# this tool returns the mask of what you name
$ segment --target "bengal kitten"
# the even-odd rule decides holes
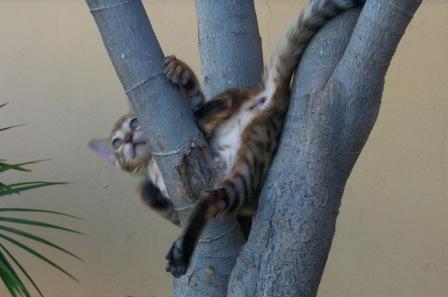
[[[199,108],[195,114],[200,128],[203,132],[209,144],[218,177],[217,182],[213,188],[202,193],[181,235],[173,244],[166,257],[168,261],[166,270],[178,277],[186,273],[200,234],[210,219],[227,215],[244,214],[252,215],[256,208],[259,194],[274,152],[276,148],[289,102],[291,79],[305,48],[317,31],[335,15],[365,1],[345,0],[311,0],[289,27],[271,57],[269,65],[265,69],[262,81],[258,86],[246,89],[228,90],[216,96]]]

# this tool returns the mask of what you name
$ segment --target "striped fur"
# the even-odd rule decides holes
[[[196,113],[198,123],[209,143],[213,156],[213,164],[218,175],[217,182],[212,190],[203,192],[179,239],[175,241],[166,257],[168,261],[166,269],[176,277],[185,274],[201,232],[211,218],[232,214],[253,213],[257,203],[258,196],[278,141],[289,102],[291,78],[303,52],[313,36],[326,22],[339,13],[363,1],[343,0],[312,0],[288,28],[272,55],[259,86],[248,90],[232,90],[222,93],[203,105]]]

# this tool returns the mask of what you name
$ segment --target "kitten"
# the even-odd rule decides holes
[[[208,141],[213,160],[212,164],[217,174],[216,182],[213,188],[202,193],[181,235],[173,244],[167,255],[168,264],[166,269],[176,277],[185,274],[202,230],[210,219],[227,215],[243,215],[252,216],[257,208],[258,196],[278,141],[289,102],[291,78],[305,48],[316,32],[333,17],[341,12],[365,1],[359,0],[312,0],[289,27],[271,57],[270,63],[265,70],[262,81],[258,86],[246,89],[228,90],[207,101],[201,93],[198,81],[187,65],[172,56],[166,59],[166,71],[168,79],[179,84],[191,102],[199,127]],[[171,202],[167,198],[166,189],[157,166],[152,158],[143,157],[145,166],[127,165],[123,160],[124,155],[138,156],[137,152],[126,153],[124,148],[113,151],[113,162],[126,171],[142,171],[144,167],[153,168],[144,175],[148,178],[141,184],[141,196],[148,205],[169,219],[178,223],[178,217]],[[102,156],[105,145],[98,146],[95,141],[90,142],[91,147]],[[108,141],[109,147],[113,146],[114,134]],[[128,130],[121,134],[123,139],[127,136]],[[134,134],[127,138],[133,140]],[[132,123],[128,120],[127,127]],[[164,214],[168,209],[169,215]]]
[[[202,230],[210,219],[227,215],[253,215],[257,205],[259,194],[274,152],[276,148],[289,102],[291,79],[303,52],[313,36],[328,20],[343,11],[363,2],[351,0],[311,0],[305,8],[288,28],[271,57],[270,63],[265,70],[262,81],[258,86],[246,89],[228,90],[214,97],[199,108],[196,113],[198,124],[209,144],[217,174],[217,182],[212,190],[203,192],[179,238],[174,242],[166,257],[168,261],[166,269],[176,277],[185,274]]]

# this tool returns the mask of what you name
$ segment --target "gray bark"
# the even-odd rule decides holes
[[[407,0],[372,0],[367,2],[358,19],[359,9],[346,12],[324,27],[306,50],[295,76],[292,97],[279,149],[271,167],[260,198],[259,208],[249,240],[237,261],[229,283],[229,297],[254,297],[291,296],[312,297],[316,295],[333,236],[341,199],[347,179],[370,133],[378,114],[386,70],[404,31],[421,1]]]
[[[187,276],[175,281],[174,296],[227,296],[241,297],[248,296],[315,296],[331,244],[340,203],[347,178],[375,122],[379,109],[385,73],[401,36],[421,1],[411,0],[369,0],[358,19],[359,11],[350,11],[335,19],[318,34],[305,53],[295,76],[291,103],[281,142],[260,198],[259,208],[249,240],[238,258],[227,287],[227,281],[242,243],[241,234],[234,226],[233,218],[212,222],[202,237],[218,239],[199,244]],[[164,77],[162,71],[163,55],[140,1],[136,0],[86,0],[91,10],[115,68],[143,126],[151,151],[163,153],[156,158],[176,207],[189,206],[189,199],[209,185],[213,176],[207,167],[207,145],[195,126],[191,112],[184,98]],[[210,97],[227,88],[246,87],[258,83],[261,71],[261,48],[252,1],[226,1],[196,0],[199,23],[199,36],[205,93]]]
[[[207,98],[211,98],[215,95],[228,89],[243,88],[254,86],[259,83],[263,68],[261,43],[253,0],[233,1],[196,0],[196,7],[198,20],[199,36],[199,44],[202,66],[202,72],[204,79],[203,89]]]

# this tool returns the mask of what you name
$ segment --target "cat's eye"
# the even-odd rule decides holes
[[[132,129],[136,129],[139,125],[137,118],[133,118],[130,122],[129,124]]]
[[[113,139],[112,144],[113,149],[115,150],[117,149],[122,145],[123,141],[121,138],[117,137]]]

